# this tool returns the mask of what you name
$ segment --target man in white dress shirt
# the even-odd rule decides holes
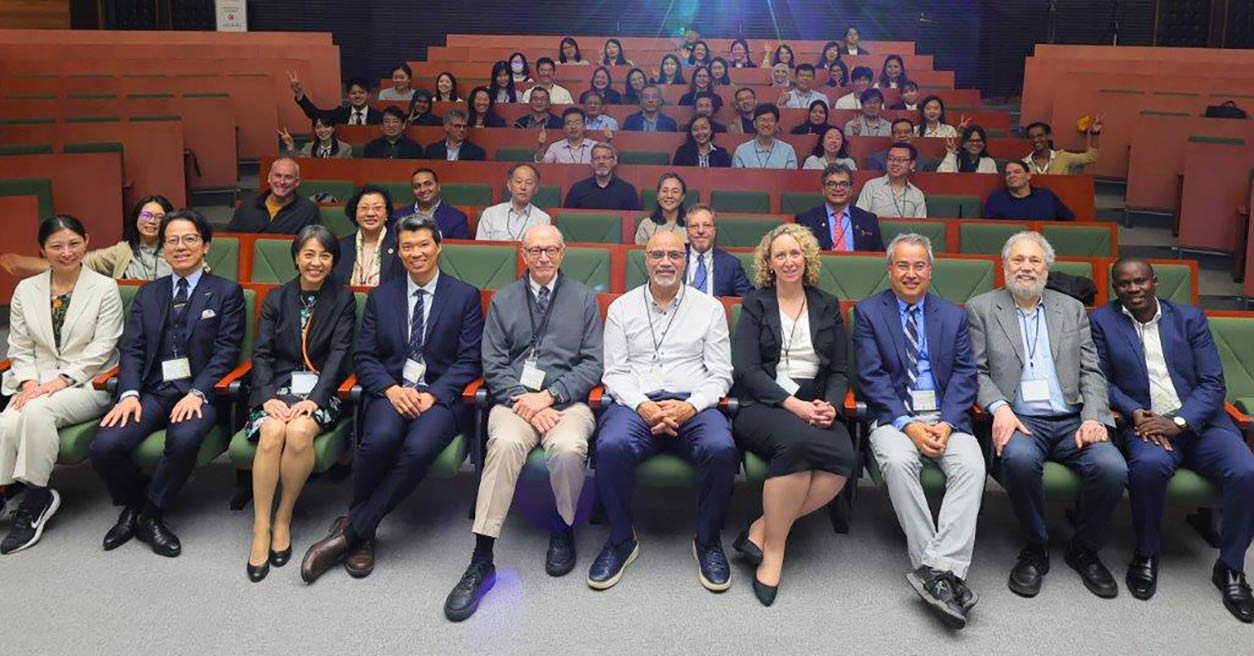
[[[527,229],[534,225],[547,225],[552,223],[549,215],[533,205],[531,201],[538,189],[541,173],[533,166],[525,163],[516,165],[509,170],[506,186],[511,195],[510,200],[484,209],[477,224],[475,240],[520,241]]]
[[[591,153],[592,149],[598,142],[585,138],[585,128],[586,115],[583,109],[576,107],[569,107],[562,114],[563,129],[567,137],[549,145],[547,130],[542,127],[538,136],[538,146],[535,155],[535,163],[591,164],[592,160]],[[607,141],[612,137],[612,131],[606,131]]]
[[[529,102],[532,91],[537,88],[544,88],[549,92],[550,103],[560,105],[569,105],[574,104],[573,98],[568,90],[554,82],[554,78],[556,67],[555,61],[548,57],[541,57],[536,63],[536,85],[526,90],[523,94],[523,102]]]

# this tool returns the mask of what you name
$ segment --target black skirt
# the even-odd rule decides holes
[[[784,407],[753,403],[740,409],[733,423],[733,432],[738,445],[769,461],[768,478],[815,470],[848,477],[853,473],[855,457],[852,441],[846,428],[839,418],[827,429],[808,424]],[[812,380],[795,380],[801,386],[794,396],[806,402],[817,398],[818,385]]]

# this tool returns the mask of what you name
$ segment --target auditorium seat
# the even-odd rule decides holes
[[[1028,222],[991,221],[987,222],[961,222],[958,229],[959,237],[959,252],[965,254],[975,254],[1000,255],[1003,247],[1009,237],[1019,232],[1029,230],[1030,226]]]
[[[618,214],[564,210],[556,210],[554,219],[566,242],[618,244],[623,242],[623,217]]]
[[[532,203],[536,206],[547,211],[551,214],[553,213],[550,211],[561,207],[561,186],[550,184],[549,185],[541,184],[539,188],[533,196]],[[510,200],[510,195],[507,189],[502,184],[502,193],[501,202],[506,202]]]
[[[501,147],[496,150],[494,161],[505,162],[534,162],[535,149],[512,147]]]
[[[343,206],[335,205],[337,206],[322,206],[319,211],[322,223],[337,236],[341,238],[353,233],[356,229],[356,225],[347,217]]]
[[[0,156],[15,155],[27,155],[50,154],[54,152],[53,148],[51,144],[0,144]]]
[[[463,244],[443,244],[440,260],[441,270],[481,290],[498,290],[518,278],[516,267],[517,253],[516,247],[500,244]]]
[[[611,252],[607,249],[573,246],[567,248],[561,269],[563,274],[586,285],[598,293],[607,293],[611,292],[612,266]]]
[[[881,219],[879,223],[882,240],[886,247],[898,234],[911,233],[919,234],[927,238],[931,241],[934,253],[945,253],[950,251],[946,222],[941,221],[913,220],[895,219]]]
[[[795,215],[823,204],[825,201],[823,194],[816,192],[789,192],[785,191],[780,193],[780,212],[786,214],[791,214]]]
[[[618,163],[626,165],[670,165],[670,153],[658,151],[623,151],[618,153]]]
[[[1224,316],[1220,313],[1215,313],[1219,316],[1208,316],[1210,331],[1222,361],[1227,394],[1227,400],[1243,413],[1254,413],[1254,350],[1248,347],[1254,343],[1254,314],[1242,316]],[[1161,265],[1155,265],[1156,274]]]
[[[1049,241],[1059,256],[1090,257],[1109,257],[1118,255],[1116,231],[1114,224],[1081,225],[1077,224],[1053,224],[1041,226],[1041,232]]]
[[[325,194],[341,203],[346,203],[354,194],[354,183],[350,180],[322,179],[302,179],[298,191],[300,195],[312,199],[319,194]]]
[[[205,258],[206,267],[214,274],[233,281],[241,282],[239,261],[240,257],[239,240],[234,237],[218,237],[213,239]]]
[[[745,191],[715,190],[711,193],[711,204],[720,212],[765,213],[771,212],[770,197],[769,191]]]
[[[962,195],[928,194],[926,200],[928,215],[932,217],[949,218],[981,218],[982,201],[978,196]]]
[[[288,282],[297,276],[297,271],[291,253],[291,241],[284,239],[258,239],[253,242],[252,263],[249,282],[253,283],[278,285]]]
[[[392,202],[396,205],[400,205],[413,202],[412,184],[408,181],[396,181],[372,181],[371,183],[387,190],[391,198]],[[344,201],[350,200],[346,197]]]
[[[48,178],[9,178],[0,180],[0,196],[18,196],[31,195],[38,197],[39,207],[39,217],[45,217],[52,216],[54,212],[52,179]]]
[[[773,229],[781,224],[778,216],[757,216],[749,215],[745,216],[723,215],[717,221],[716,226],[718,231],[717,244],[723,247],[741,247],[752,248],[756,247],[764,236]]]
[[[478,206],[489,206],[493,204],[491,184],[483,183],[448,183],[441,185],[440,194],[442,201],[457,206],[473,205]],[[412,184],[407,185],[408,193],[403,199],[393,196],[393,201],[399,204],[403,200],[412,199]]]

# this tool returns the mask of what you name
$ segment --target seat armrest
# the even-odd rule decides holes
[[[1230,417],[1236,422],[1242,430],[1251,428],[1251,416],[1246,414],[1236,407],[1233,403],[1225,401],[1225,410]]]
[[[484,378],[480,377],[466,385],[463,391],[463,402],[474,405],[476,407],[483,407],[486,402],[486,391],[484,388]],[[480,399],[482,396],[482,404]]]
[[[360,398],[361,394],[361,388],[358,384],[356,374],[351,374],[337,390],[337,396],[342,399],[349,400],[356,400]]]
[[[588,397],[588,403],[591,409],[599,409],[603,407],[604,387],[603,385],[595,385],[590,391]]]
[[[216,394],[224,396],[238,396],[241,390],[244,378],[250,374],[252,367],[252,361],[250,360],[240,365],[230,372],[215,384],[214,389]]]
[[[92,384],[93,388],[99,391],[111,391],[110,384],[112,381],[116,385],[115,381],[120,369],[117,365],[92,379]]]
[[[12,368],[12,364],[11,360],[6,358],[6,359],[0,361],[0,373],[6,372]]]

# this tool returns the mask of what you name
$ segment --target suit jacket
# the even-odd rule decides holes
[[[1177,412],[1196,433],[1214,427],[1240,432],[1224,408],[1226,392],[1222,362],[1204,314],[1200,309],[1160,299],[1161,316],[1158,327],[1162,349],[1173,385],[1182,405]],[[1149,379],[1142,343],[1132,319],[1124,314],[1118,300],[1096,310],[1090,316],[1093,338],[1103,370],[1107,376],[1111,406],[1130,420],[1134,410],[1151,408]]]
[[[443,239],[472,239],[466,214],[446,201],[441,200],[434,214],[435,219],[440,230]],[[393,214],[392,223],[395,224],[416,213],[416,205],[409,205]]]
[[[83,266],[75,285],[62,327],[60,345],[54,337],[50,302],[51,272],[47,271],[19,282],[11,300],[8,351],[11,368],[4,374],[1,392],[8,397],[18,392],[23,381],[32,380],[38,383],[56,372],[72,378],[78,387],[90,388],[91,379],[115,365],[118,360],[117,345],[122,334],[123,320],[122,304],[116,281]]]
[[[642,112],[637,112],[626,117],[622,124],[622,129],[629,131],[644,131],[644,121]],[[678,131],[678,124],[673,118],[659,112],[657,119],[657,132],[674,132]]]
[[[399,159],[424,159],[424,153],[421,145],[403,135],[399,141]],[[386,137],[380,137],[366,144],[364,152],[364,158],[371,158],[388,159]]]
[[[733,386],[730,392],[743,405],[758,403],[778,405],[789,396],[774,380],[781,360],[782,326],[775,286],[750,291],[742,300],[741,313],[732,342]],[[815,287],[805,287],[812,343],[820,362],[817,376],[824,399],[838,409],[842,407],[848,389],[846,339],[839,302],[836,297]]]
[[[873,214],[850,204],[849,208],[854,247],[854,251],[884,251],[885,247],[879,228],[878,218]],[[811,230],[819,242],[820,248],[825,251],[833,249],[831,231],[829,224],[827,207],[825,204],[795,215],[795,221]]]
[[[318,108],[309,100],[308,96],[303,96],[297,102],[304,112],[306,116],[312,119],[320,113],[328,113],[333,116],[337,125],[348,125],[351,118],[352,110],[348,105],[340,105],[331,110],[325,110]],[[378,125],[382,123],[382,111],[367,105],[366,114],[366,121],[368,125]]]
[[[870,416],[881,425],[891,425],[897,417],[913,415],[905,405],[908,383],[905,333],[901,321],[896,294],[890,288],[858,302],[855,311],[854,341],[859,384],[858,393],[866,402]],[[976,369],[972,353],[967,316],[961,308],[930,292],[926,298],[923,318],[932,373],[940,399],[940,418],[959,431],[971,433],[969,410],[976,400],[977,382]]]
[[[380,284],[403,276],[405,271],[399,257],[398,239],[394,221],[387,225],[388,230],[381,245]],[[344,285],[352,285],[352,274],[357,258],[356,238],[357,231],[344,237],[339,240],[341,255],[333,270],[333,276],[338,283]]]
[[[1109,412],[1106,380],[1099,363],[1097,351],[1091,336],[1090,324],[1082,303],[1064,294],[1047,289],[1043,293],[1046,324],[1057,377],[1066,403],[1082,405],[1081,417],[1113,427],[1114,423]],[[1008,290],[1001,288],[973,297],[966,306],[970,327],[970,337],[978,374],[977,402],[984,410],[997,401],[1012,402],[1021,381],[1026,358],[1015,302]]]
[[[212,399],[214,385],[236,366],[245,332],[246,315],[242,288],[236,283],[205,271],[190,296],[184,335],[192,378],[190,386]],[[173,286],[172,276],[165,276],[141,287],[134,298],[126,324],[121,348],[118,393],[130,391],[145,393],[144,382],[150,371],[162,365],[158,360],[162,349],[161,337],[168,322],[170,331],[174,330],[170,315]]]
[[[699,159],[695,142],[686,142],[676,150],[672,164],[676,166],[698,166]],[[709,154],[709,168],[730,168],[732,163],[731,154],[725,149],[714,144]]]
[[[300,281],[296,278],[269,293],[264,300],[252,360],[253,366],[249,406],[255,408],[276,397],[278,389],[290,385],[292,372],[303,369]],[[324,408],[347,376],[356,314],[356,300],[352,291],[331,279],[324,282],[318,293],[304,345],[310,361],[319,372],[318,380],[308,398]]]
[[[455,409],[460,407],[463,388],[481,375],[481,345],[483,322],[479,290],[447,273],[440,273],[437,286],[426,325],[424,356],[428,389],[442,405]],[[366,393],[380,398],[390,386],[402,384],[402,373],[407,356],[409,324],[408,320],[407,275],[382,284],[368,295],[361,328],[354,352],[354,361],[359,381]]]
[[[716,246],[712,249],[714,285],[714,296],[744,296],[754,289],[746,274],[739,258]],[[687,250],[691,251],[691,246],[687,245]]]
[[[463,142],[458,153],[458,161],[484,161],[486,158],[486,151],[481,147],[467,140]],[[446,160],[448,152],[446,141],[444,139],[429,145],[424,150],[424,157],[427,159],[443,161]]]

